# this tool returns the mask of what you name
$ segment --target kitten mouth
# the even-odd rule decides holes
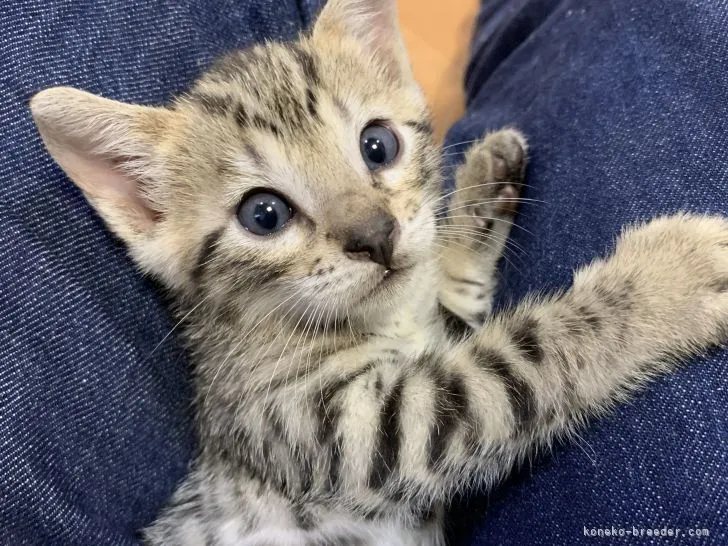
[[[391,289],[395,289],[403,283],[409,276],[409,274],[414,267],[414,265],[409,265],[407,266],[401,266],[396,268],[392,267],[386,268],[381,274],[375,285],[363,296],[364,300],[381,295],[382,291],[387,291]]]
[[[383,272],[382,277],[378,285],[378,286],[390,285],[395,282],[405,277],[412,268],[412,266],[405,266],[407,267],[393,268],[388,268]]]

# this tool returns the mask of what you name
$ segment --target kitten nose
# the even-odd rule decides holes
[[[348,253],[353,254],[353,258],[367,258],[390,269],[394,248],[399,231],[396,219],[386,212],[380,209],[372,216],[350,230],[346,239],[343,250]]]

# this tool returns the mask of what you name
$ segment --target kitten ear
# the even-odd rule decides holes
[[[329,0],[321,12],[313,28],[314,39],[329,37],[339,38],[344,37],[352,38],[359,42],[365,53],[369,53],[401,75],[410,78],[412,77],[411,66],[399,27],[395,0]]]
[[[131,246],[149,238],[159,217],[160,206],[152,201],[150,185],[159,178],[155,164],[155,150],[165,129],[170,123],[174,113],[166,109],[130,105],[102,98],[76,89],[59,87],[41,91],[32,98],[30,105],[32,115],[48,151],[69,177],[83,192],[113,231]]]

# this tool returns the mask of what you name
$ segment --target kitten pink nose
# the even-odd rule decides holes
[[[381,209],[377,209],[374,215],[367,218],[358,225],[350,227],[345,240],[343,249],[351,259],[368,259],[389,269],[392,264],[392,255],[400,233],[399,224],[393,216]]]

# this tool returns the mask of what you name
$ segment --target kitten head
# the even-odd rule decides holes
[[[246,316],[295,308],[302,314],[318,313],[322,318],[380,311],[396,303],[396,296],[430,258],[434,231],[433,200],[439,185],[438,161],[422,93],[414,81],[397,26],[394,0],[330,0],[312,30],[293,43],[267,43],[226,55],[166,109],[123,104],[69,88],[50,88],[33,97],[30,108],[47,148],[69,177],[77,184],[114,233],[123,239],[136,263],[190,303],[203,301]]]

